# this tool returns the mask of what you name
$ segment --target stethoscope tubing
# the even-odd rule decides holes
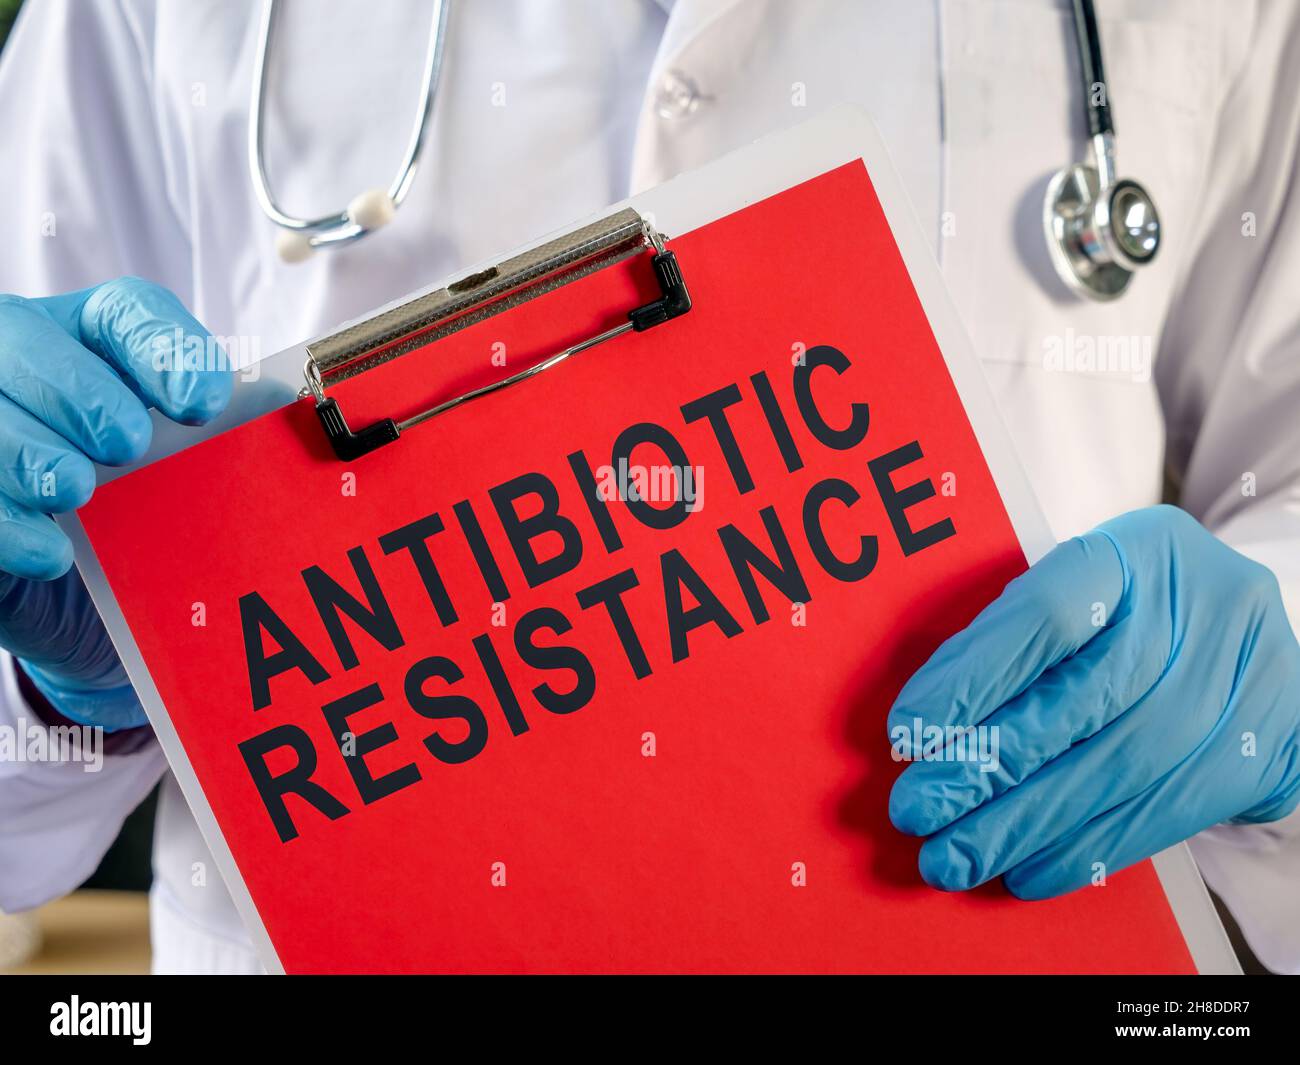
[[[363,237],[369,230],[353,221],[346,210],[313,218],[303,218],[290,214],[281,207],[271,191],[266,169],[263,132],[265,127],[264,102],[268,94],[268,60],[278,15],[276,0],[264,0],[255,52],[248,129],[248,159],[253,190],[260,207],[270,220],[284,229],[309,234],[313,245],[346,243]],[[412,187],[433,113],[442,66],[450,0],[436,0],[431,20],[420,94],[421,101],[402,160],[387,193],[394,207],[400,206]]]
[[[1082,91],[1090,137],[1096,137],[1114,133],[1108,93],[1105,89],[1106,83],[1100,36],[1096,20],[1093,0],[1073,0],[1076,42],[1079,54]],[[1103,87],[1103,92],[1098,96],[1095,91],[1097,86]]]

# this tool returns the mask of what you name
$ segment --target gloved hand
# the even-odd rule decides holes
[[[889,715],[890,733],[902,758],[917,756],[914,718],[930,724],[997,728],[981,738],[966,734],[968,761],[914,760],[897,779],[890,796],[890,818],[905,833],[929,837],[920,849],[920,873],[930,885],[951,891],[969,888],[1000,875],[1011,892],[1024,900],[1051,897],[1080,888],[1223,821],[1262,822],[1284,817],[1300,802],[1300,653],[1272,572],[1230,549],[1181,510],[1164,506],[1127,513],[1057,547],[1017,579],[965,629],[948,640],[905,685]],[[997,770],[985,773],[969,754],[997,750]]]
[[[38,300],[0,294],[0,645],[14,654],[36,687],[62,715],[79,722],[117,730],[146,723],[145,715],[79,576],[73,571],[71,542],[46,515],[78,508],[90,498],[96,482],[93,462],[118,466],[140,458],[148,447],[152,431],[146,404],[185,424],[200,424],[219,414],[230,398],[234,376],[220,362],[215,369],[185,369],[176,357],[185,353],[188,338],[201,337],[204,352],[217,353],[208,334],[168,290],[136,278],[124,278],[82,291]]]

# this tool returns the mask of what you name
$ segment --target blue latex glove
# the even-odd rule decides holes
[[[918,858],[922,877],[946,891],[970,888],[1001,874],[1009,891],[1024,899],[1048,898],[1082,887],[1219,823],[1275,821],[1295,809],[1300,798],[1300,653],[1272,572],[1230,549],[1181,510],[1163,506],[1128,513],[1059,546],[1010,584],[968,627],[947,641],[904,687],[889,716],[891,738],[904,758],[918,755],[914,718],[938,726],[997,726],[997,770],[984,773],[973,755],[991,753],[993,734],[966,738],[967,761],[914,760],[897,779],[890,798],[890,819],[903,832],[927,837]]]
[[[0,295],[0,645],[15,655],[34,684],[61,714],[78,722],[117,729],[146,724],[146,717],[73,564],[71,543],[47,515],[74,509],[88,501],[96,484],[93,462],[118,466],[139,459],[148,447],[152,430],[146,404],[179,422],[198,425],[217,415],[229,401],[234,377],[227,369],[183,369],[164,358],[176,337],[211,339],[168,290],[136,278],[124,278],[82,291],[44,299]]]

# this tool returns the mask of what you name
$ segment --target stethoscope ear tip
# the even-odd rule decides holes
[[[282,230],[276,234],[275,246],[278,256],[285,264],[295,264],[303,262],[312,257],[315,250],[311,242],[310,235],[302,231]]]
[[[361,193],[350,201],[343,217],[328,221],[330,225],[336,227],[346,222],[351,230],[328,230],[324,223],[301,223],[299,228],[281,230],[276,237],[276,250],[280,259],[287,264],[301,263],[312,257],[317,247],[321,245],[351,240],[382,227],[392,221],[396,213],[396,204],[387,191],[376,188]]]
[[[350,222],[364,230],[373,230],[381,227],[392,221],[396,212],[396,204],[385,189],[375,188],[361,193],[352,199],[347,206],[346,213]]]

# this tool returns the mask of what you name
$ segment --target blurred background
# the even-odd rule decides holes
[[[0,0],[0,46],[1,48],[19,8],[21,0]]]

